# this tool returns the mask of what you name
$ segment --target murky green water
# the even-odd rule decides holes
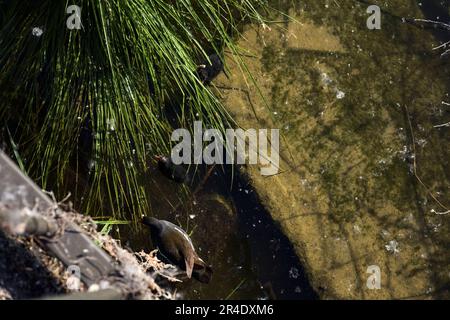
[[[163,189],[162,193],[166,199],[162,201],[153,200],[160,206],[157,210],[158,218],[176,222],[190,234],[200,256],[211,264],[214,271],[211,283],[205,285],[192,280],[174,286],[183,298],[194,299],[314,299],[315,294],[309,285],[300,262],[287,238],[281,233],[266,210],[260,204],[256,193],[246,179],[237,172],[232,173],[229,169],[216,168],[206,180],[196,181],[195,194],[175,209],[168,203],[175,200],[174,188],[178,186],[156,173],[154,178],[159,180]],[[132,249],[149,251],[152,247],[148,231],[144,229],[137,233],[128,226],[121,226],[119,235]]]
[[[398,297],[438,295],[448,289],[449,277],[448,232],[449,166],[449,129],[435,126],[448,122],[449,60],[439,56],[439,52],[431,49],[450,37],[448,33],[440,33],[404,22],[402,18],[420,17],[424,16],[431,19],[449,20],[448,4],[438,1],[420,2],[400,1],[372,1],[382,8],[382,30],[368,30],[366,26],[368,1],[273,1],[276,6],[290,12],[299,22],[282,21],[267,28],[246,28],[244,34],[253,57],[247,60],[268,101],[270,112],[263,108],[255,93],[250,94],[257,116],[252,113],[248,99],[235,90],[223,92],[231,112],[244,127],[281,127],[286,141],[282,144],[283,167],[290,173],[265,182],[255,172],[252,176],[276,220],[282,221],[283,229],[296,246],[296,250],[309,261],[315,284],[327,287],[322,294],[329,297]],[[372,264],[380,265],[385,275],[384,291],[368,291],[365,285],[366,267]],[[232,77],[231,81],[222,81],[224,86],[246,87],[241,77]],[[392,243],[398,244],[400,251],[392,250]]]
[[[272,1],[274,7],[295,16],[301,26],[274,15],[279,22],[270,26],[272,30],[244,34],[259,55],[254,62],[263,69],[257,79],[271,83],[262,90],[268,96],[272,125],[281,128],[288,144],[289,152],[281,153],[290,171],[300,178],[302,187],[296,187],[297,180],[285,180],[286,188],[299,195],[296,203],[289,203],[281,195],[278,201],[292,207],[288,216],[282,215],[283,204],[279,212],[271,212],[277,221],[282,221],[290,241],[296,244],[306,242],[306,259],[322,259],[325,270],[310,269],[312,273],[333,272],[339,282],[333,290],[348,292],[348,297],[367,297],[363,290],[366,266],[374,261],[400,275],[388,274],[388,297],[403,296],[409,290],[399,289],[404,278],[426,288],[415,291],[439,292],[448,282],[448,221],[446,216],[434,214],[432,210],[445,211],[433,198],[445,205],[449,197],[449,128],[433,128],[448,121],[450,108],[440,102],[448,100],[449,62],[430,49],[447,35],[402,23],[402,17],[419,17],[422,9],[426,18],[448,18],[448,7],[441,7],[439,1],[418,5],[413,1],[374,2],[383,7],[382,30],[369,32],[365,26],[367,2],[361,1]],[[184,297],[223,299],[233,293],[231,298],[265,299],[270,297],[303,299],[314,297],[294,248],[258,202],[254,188],[236,180],[231,192],[229,178],[217,170],[195,196],[174,212],[173,184],[160,180],[160,190],[154,198],[160,218],[176,221],[190,232],[201,254],[215,269],[212,284],[204,285],[190,281],[178,287]],[[327,218],[322,220],[323,238],[319,239],[289,224],[292,218],[315,211],[323,213]],[[146,232],[133,237],[123,231],[133,248],[150,248]],[[398,242],[401,249],[400,256],[391,255],[384,245],[393,239]],[[267,184],[263,193],[276,200],[277,187]],[[351,250],[351,258],[342,253],[338,243],[343,238]],[[312,252],[308,247],[321,240],[324,251]],[[355,259],[351,270],[342,267],[347,259]],[[428,276],[430,265],[440,270]],[[414,174],[414,158],[419,179]],[[333,286],[328,280],[318,284]],[[343,289],[351,278],[348,289]],[[366,253],[373,250],[372,258]]]
[[[272,1],[273,7],[296,16],[299,25],[274,15],[279,22],[270,26],[273,30],[246,34],[251,45],[260,55],[249,61],[250,70],[261,68],[255,76],[264,83],[271,114],[262,127],[280,127],[285,137],[282,158],[291,177],[281,181],[289,195],[295,194],[295,201],[281,195],[276,184],[262,184],[265,189],[256,190],[242,177],[216,168],[204,182],[197,180],[192,189],[195,195],[186,199],[182,206],[178,204],[177,193],[181,188],[163,177],[156,171],[144,174],[143,181],[148,179],[149,195],[158,218],[177,223],[190,233],[200,256],[214,267],[213,281],[208,285],[188,281],[176,286],[182,297],[194,299],[268,299],[309,299],[316,298],[297,255],[301,251],[308,262],[313,261],[308,271],[314,276],[315,285],[322,288],[327,296],[364,298],[365,269],[369,263],[378,263],[389,270],[386,297],[404,297],[406,290],[398,289],[400,281],[416,281],[416,274],[421,274],[417,291],[439,292],[449,284],[448,215],[434,214],[432,210],[445,211],[435,199],[446,205],[450,196],[449,127],[433,127],[449,121],[450,107],[440,102],[449,101],[450,58],[442,59],[430,49],[447,35],[402,23],[401,17],[419,17],[423,8],[427,18],[449,18],[448,8],[439,7],[439,1],[427,1],[419,7],[415,1],[376,1],[383,9],[382,31],[368,31],[365,26],[367,2],[361,1],[309,1]],[[133,249],[150,251],[152,247],[148,231],[143,229],[137,231],[131,226],[119,226],[121,241]],[[236,106],[239,101],[233,97],[224,99],[238,120],[251,125],[250,117]],[[259,204],[258,192],[280,205],[270,214]],[[401,254],[396,256],[385,250],[385,244],[394,239],[399,242]],[[318,237],[314,232],[317,225],[295,220],[306,215],[318,216]],[[339,244],[343,238],[350,254],[342,253]],[[334,274],[338,284],[327,278],[327,272]],[[333,293],[326,293],[327,287],[333,288]]]

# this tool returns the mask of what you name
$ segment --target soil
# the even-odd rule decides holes
[[[70,290],[68,279],[69,273],[67,269],[61,262],[44,251],[33,238],[8,235],[0,231],[0,283],[0,299],[23,299],[46,298],[63,294],[87,292],[88,288],[82,284],[77,291]],[[66,219],[76,224],[96,243],[112,257],[120,276],[120,281],[117,285],[125,294],[126,299],[173,299],[171,282],[176,281],[172,276],[172,266],[164,264],[156,258],[155,252],[148,253],[140,252],[132,252],[122,247],[120,243],[109,236],[98,232],[95,223],[88,216],[84,216],[74,212],[60,212],[59,215],[64,215]],[[99,289],[103,286],[109,287],[109,283],[99,283]]]

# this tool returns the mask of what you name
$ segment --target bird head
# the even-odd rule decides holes
[[[150,227],[151,230],[160,230],[161,226],[161,222],[157,219],[153,217],[143,216],[142,215],[141,223],[149,227]]]
[[[154,157],[153,155],[153,160],[156,160],[154,161],[159,162],[163,160],[164,156],[159,155],[155,155]]]
[[[152,158],[158,163],[165,163],[169,162],[169,158],[167,156],[161,155],[156,155]]]

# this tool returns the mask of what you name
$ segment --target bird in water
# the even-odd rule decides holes
[[[188,278],[192,277],[203,283],[209,283],[212,275],[212,268],[203,261],[197,254],[190,238],[184,230],[172,223],[164,220],[155,219],[157,218],[142,216],[142,223],[150,228],[152,242],[159,250],[162,255],[171,263],[177,266],[181,269],[186,272]]]
[[[187,171],[182,165],[178,165],[174,164],[170,158],[171,157],[161,156],[154,156],[157,161],[159,170],[160,170],[163,175],[172,180],[176,182],[181,183],[186,182],[188,177]]]
[[[204,61],[198,66],[197,73],[201,82],[206,85],[209,85],[211,81],[219,75],[222,70],[223,72],[223,65],[222,61],[218,55],[214,53],[208,57],[210,61],[206,60]]]

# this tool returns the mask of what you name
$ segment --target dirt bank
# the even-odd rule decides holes
[[[96,291],[92,285],[89,289],[82,283],[76,288],[71,286],[69,269],[49,253],[43,250],[36,240],[30,237],[7,235],[0,229],[0,291],[0,299],[36,299],[54,297],[66,294],[78,294],[89,291]],[[64,217],[80,227],[83,231],[87,235],[113,258],[113,262],[116,266],[120,282],[110,283],[113,277],[106,278],[94,286],[105,289],[113,285],[123,291],[123,298],[136,299],[173,299],[172,289],[167,279],[171,277],[172,267],[159,261],[153,253],[138,252],[134,253],[122,247],[120,243],[109,236],[96,231],[96,224],[88,217],[72,212],[63,212]],[[97,295],[94,299],[101,299],[101,295]]]

